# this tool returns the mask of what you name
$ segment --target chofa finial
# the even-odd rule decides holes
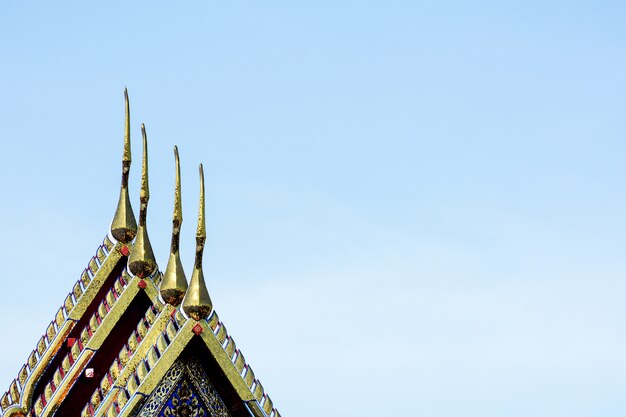
[[[125,121],[124,138],[123,161],[131,161],[130,133],[130,115],[129,100],[127,88],[124,89],[125,105]]]
[[[116,240],[123,243],[128,243],[136,236],[137,230],[137,225],[130,201],[128,190],[128,181],[131,162],[130,133],[130,114],[128,94],[127,89],[124,90],[125,104],[125,121],[124,140],[122,164],[122,180],[120,194],[115,214],[110,229],[111,236]]]
[[[196,252],[194,268],[187,293],[183,302],[183,311],[190,317],[196,320],[200,320],[208,317],[212,309],[212,302],[208,293],[202,270],[202,261],[204,246],[206,238],[205,213],[205,202],[204,181],[203,168],[201,163],[199,168],[200,180],[200,199],[198,219],[198,226],[196,236]]]
[[[180,166],[178,150],[175,145],[174,150],[176,171],[174,197],[173,226],[170,255],[161,285],[160,292],[161,296],[165,302],[174,306],[178,306],[182,301],[188,288],[187,282],[183,267],[180,259],[179,250],[180,232],[183,219],[182,214]]]
[[[146,222],[147,208],[149,197],[148,174],[148,160],[147,137],[144,123],[141,125],[143,141],[142,178],[140,196],[140,208],[139,225],[136,238],[128,262],[129,269],[136,277],[144,278],[152,275],[158,266],[148,237]]]

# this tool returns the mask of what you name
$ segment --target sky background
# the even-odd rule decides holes
[[[579,2],[321,1],[205,1],[108,2],[100,4],[5,1],[0,10],[0,140],[3,158],[0,167],[0,280],[2,284],[0,380],[6,390],[108,230],[116,206],[120,180],[125,86],[130,90],[133,162],[130,179],[131,200],[138,213],[141,156],[140,123],[145,122],[149,140],[151,197],[147,228],[161,269],[165,268],[170,241],[174,172],[173,145],[179,146],[182,168],[184,217],[181,254],[189,276],[192,267],[198,196],[197,164],[204,163],[207,189],[206,279],[215,307],[283,416],[574,417],[623,416],[626,412],[626,59],[626,3],[607,1]]]

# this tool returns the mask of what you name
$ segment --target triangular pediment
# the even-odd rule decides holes
[[[178,359],[163,378],[136,415],[140,417],[231,417],[226,406],[201,365],[196,359]]]
[[[76,283],[6,392],[0,394],[0,417],[128,417],[144,416],[219,417],[281,417],[272,401],[215,311],[204,280],[202,257],[206,236],[203,167],[199,167],[201,189],[196,242],[196,259],[191,279],[188,284],[178,253],[182,215],[180,188],[180,167],[177,148],[174,149],[176,166],[175,202],[170,257],[164,274],[159,271],[146,228],[147,207],[149,198],[148,177],[147,136],[142,124],[143,150],[139,224],[135,220],[128,192],[128,181],[131,162],[129,99],[125,90],[125,125],[120,196],[109,232]]]

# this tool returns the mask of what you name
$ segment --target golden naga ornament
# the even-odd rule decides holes
[[[160,292],[161,296],[166,303],[177,307],[182,301],[188,288],[188,284],[180,258],[179,252],[180,232],[183,219],[182,212],[181,189],[180,166],[178,150],[175,145],[174,150],[176,171],[174,199],[173,226],[170,255],[160,288]]]
[[[209,295],[204,278],[202,267],[202,261],[204,246],[206,238],[205,213],[205,202],[204,181],[203,168],[201,163],[199,168],[200,180],[200,199],[198,219],[198,226],[196,234],[196,251],[194,268],[190,282],[183,304],[183,309],[187,316],[192,318],[198,321],[209,316],[212,309],[212,302]]]
[[[141,125],[143,141],[142,178],[140,197],[140,208],[139,225],[136,238],[128,260],[128,266],[132,274],[138,277],[143,278],[151,276],[157,268],[157,264],[150,242],[147,231],[146,219],[147,215],[147,208],[149,197],[148,172],[148,162],[147,139],[145,125]]]
[[[122,180],[119,198],[115,214],[110,229],[112,237],[118,241],[124,243],[128,243],[136,236],[137,230],[137,225],[130,201],[128,190],[128,183],[131,160],[130,135],[130,118],[129,101],[127,89],[124,90],[125,104],[125,123],[124,146],[122,162]]]

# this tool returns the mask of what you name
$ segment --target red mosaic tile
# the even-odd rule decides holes
[[[196,324],[192,329],[193,333],[197,335],[200,335],[203,331],[203,329],[201,325],[200,324]]]

